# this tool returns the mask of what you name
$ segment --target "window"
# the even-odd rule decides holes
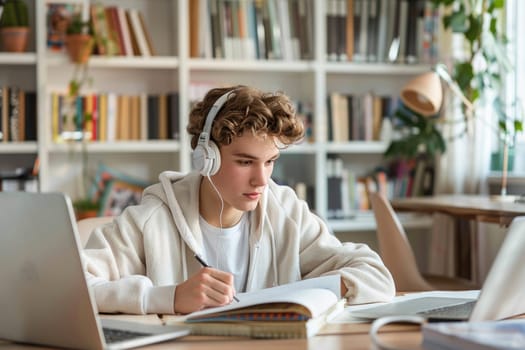
[[[525,76],[525,42],[520,35],[525,32],[525,1],[521,0],[508,0],[507,5],[507,33],[511,46],[511,57],[512,63],[515,68],[512,75],[507,80],[507,92],[509,101],[518,101],[518,105],[514,109],[509,112],[513,113],[525,113],[525,79],[523,79]],[[517,139],[517,144],[515,149],[514,166],[513,172],[521,176],[525,177],[525,133],[521,132]]]

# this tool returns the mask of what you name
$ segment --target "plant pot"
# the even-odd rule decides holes
[[[6,28],[1,28],[0,31],[2,46],[3,50],[9,52],[25,52],[27,46],[29,34],[29,27],[8,27]]]
[[[99,205],[89,199],[81,199],[73,202],[73,205],[75,213],[76,219],[78,220],[91,217],[97,217],[98,215],[99,209]]]
[[[85,34],[70,34],[66,36],[66,40],[65,42],[67,51],[71,61],[78,64],[83,64],[87,62],[92,52],[94,41],[91,35]]]
[[[76,210],[75,213],[76,219],[77,221],[83,219],[87,218],[96,217],[98,216],[98,210],[96,209],[92,209],[90,210]]]

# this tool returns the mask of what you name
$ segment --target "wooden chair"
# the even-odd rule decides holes
[[[81,241],[82,247],[84,247],[89,238],[91,233],[95,228],[103,225],[112,221],[114,217],[110,216],[104,216],[102,217],[95,217],[85,218],[78,221],[77,222],[78,229],[79,235]]]
[[[422,275],[418,268],[414,253],[401,224],[388,199],[384,195],[377,193],[370,193],[370,199],[375,218],[377,225],[377,236],[380,255],[389,270],[393,276],[397,291],[405,292],[410,291],[445,290],[461,290],[480,289],[475,284],[467,280],[461,278],[431,275]]]

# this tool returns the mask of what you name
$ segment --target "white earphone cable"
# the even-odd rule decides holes
[[[217,194],[219,198],[221,203],[221,207],[219,215],[219,223],[221,231],[222,231],[223,227],[222,220],[222,216],[224,208],[224,202],[222,197],[220,193],[215,185],[211,179],[211,178],[208,174],[207,177],[210,182],[210,183]]]
[[[369,333],[372,343],[372,348],[375,350],[402,350],[401,348],[391,345],[381,340],[379,336],[379,330],[384,326],[393,323],[405,323],[418,324],[422,326],[425,322],[424,318],[420,316],[410,316],[387,316],[376,319],[372,324]]]
[[[221,206],[219,214],[219,223],[221,234],[223,234],[223,229],[222,218],[224,207],[224,202],[222,197],[220,193],[215,185],[211,179],[210,175],[208,173],[207,177],[210,183],[217,194],[220,200],[221,204]],[[215,266],[220,269],[219,258],[220,255],[217,251],[216,257],[217,261],[215,262]]]

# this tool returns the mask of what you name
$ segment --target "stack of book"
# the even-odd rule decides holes
[[[237,295],[239,301],[226,306],[206,309],[192,313],[186,316],[163,316],[167,324],[188,326],[191,330],[191,334],[206,335],[245,336],[256,338],[307,338],[315,335],[325,323],[335,317],[344,309],[345,299],[340,297],[340,276],[334,275],[308,279],[275,287]]]

